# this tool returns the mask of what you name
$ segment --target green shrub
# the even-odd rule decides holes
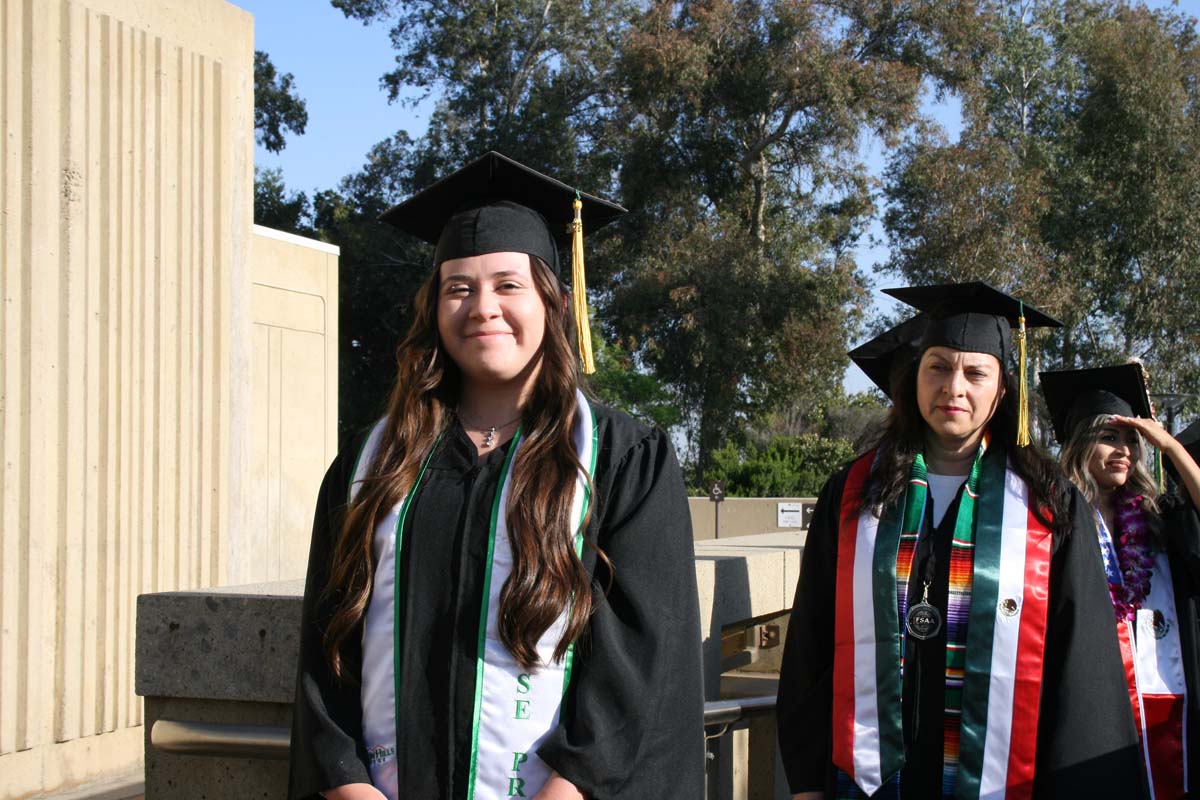
[[[716,451],[704,485],[699,493],[705,495],[714,480],[725,480],[726,495],[744,497],[786,497],[815,496],[830,475],[855,456],[852,444],[844,439],[829,439],[810,433],[797,436],[778,436],[764,445],[753,445],[740,449],[730,444]]]

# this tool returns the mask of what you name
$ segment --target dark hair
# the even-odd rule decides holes
[[[923,450],[928,427],[917,406],[917,375],[920,361],[919,357],[905,363],[893,376],[893,405],[884,423],[877,442],[878,454],[869,476],[863,504],[879,514],[903,501],[915,455]],[[1072,528],[1065,501],[1068,489],[1061,472],[1053,460],[1035,445],[1020,447],[1015,446],[1018,414],[1018,388],[1015,376],[1007,370],[1002,370],[1004,393],[988,425],[992,447],[1003,447],[1014,471],[1028,486],[1032,510],[1037,518],[1059,535],[1065,535]]]
[[[577,406],[578,364],[572,344],[574,326],[557,279],[545,262],[530,255],[531,274],[546,311],[545,333],[538,356],[542,361],[531,396],[522,411],[521,457],[513,462],[507,514],[514,558],[513,570],[501,590],[498,623],[501,640],[524,669],[535,669],[539,663],[537,641],[565,611],[568,621],[553,658],[560,661],[570,644],[582,636],[594,607],[590,578],[575,550],[570,515],[574,486],[581,467],[571,437]],[[444,350],[438,334],[439,267],[420,288],[414,299],[414,321],[397,350],[397,378],[389,398],[383,439],[358,496],[349,507],[332,556],[331,577],[325,592],[335,609],[324,635],[325,654],[335,675],[342,676],[340,648],[360,624],[368,606],[374,571],[372,541],[377,524],[414,485],[421,461],[452,422],[461,384],[460,369]],[[604,562],[608,559],[590,543]]]

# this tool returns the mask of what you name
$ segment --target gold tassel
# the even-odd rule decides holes
[[[1017,445],[1022,448],[1031,444],[1030,434],[1028,400],[1027,373],[1027,344],[1026,323],[1022,302],[1020,306],[1017,335],[1018,347],[1019,371],[1017,437]]]
[[[587,301],[583,243],[583,230],[581,217],[582,203],[578,194],[573,202],[574,218],[572,225],[572,277],[573,305],[579,350],[584,374],[593,374],[596,370],[594,360]]]

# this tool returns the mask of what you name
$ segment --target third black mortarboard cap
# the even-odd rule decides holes
[[[1187,451],[1192,458],[1200,464],[1200,420],[1196,420],[1174,437]],[[1171,458],[1165,456],[1163,460],[1165,469],[1169,472],[1176,483],[1180,483],[1180,475]]]
[[[1042,389],[1050,412],[1056,440],[1065,445],[1079,424],[1093,417],[1103,415],[1133,416],[1147,418],[1153,417],[1143,367],[1135,362],[1115,366],[1039,373]]]
[[[1014,297],[983,282],[885,289],[885,293],[930,315],[930,320],[919,346],[920,352],[932,346],[944,346],[963,351],[988,353],[996,357],[1007,368],[1011,351],[1011,327],[1024,313],[1026,327],[1062,327],[1061,322]]]
[[[621,206],[582,192],[558,180],[542,174],[493,150],[441,179],[381,215],[381,220],[436,246],[435,266],[452,259],[498,252],[520,252],[540,257],[560,276],[558,250],[571,242],[574,199],[581,199],[584,233],[592,233],[626,212]]]
[[[893,385],[904,366],[914,361],[918,354],[917,346],[928,323],[928,316],[922,313],[897,325],[850,351],[848,355],[886,396],[891,398],[893,394]]]

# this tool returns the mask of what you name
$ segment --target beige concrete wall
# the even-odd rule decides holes
[[[251,453],[246,529],[231,541],[229,583],[254,583],[304,577],[314,504],[326,467],[337,453],[337,413],[338,247],[255,225],[251,243],[251,309],[252,325]]]
[[[689,497],[689,507],[693,528],[693,536],[696,541],[778,532],[793,532],[807,530],[803,528],[783,527],[778,525],[778,507],[780,503],[814,505],[817,498],[767,498],[727,497],[720,505],[720,527],[719,536],[716,526],[715,504],[706,497]]]
[[[134,602],[138,593],[209,585],[227,580],[230,536],[239,536],[249,448],[249,336],[249,287],[246,263],[252,209],[253,107],[253,25],[249,15],[220,0],[0,0],[0,297],[0,797],[13,798],[137,766],[142,708],[133,690]]]

